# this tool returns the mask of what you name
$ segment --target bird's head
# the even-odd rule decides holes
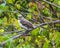
[[[18,15],[18,20],[20,20],[24,17],[21,15],[22,14]]]

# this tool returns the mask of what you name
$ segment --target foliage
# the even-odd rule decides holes
[[[47,0],[39,0],[41,1],[37,0],[0,0],[0,47],[9,48],[60,48],[60,27],[59,23],[51,23],[49,24],[48,22],[57,21],[55,20],[60,20],[60,9],[59,4],[60,6],[60,0],[50,0],[47,2],[46,3]],[[18,23],[18,15],[21,14],[22,14],[24,18],[30,21],[30,23],[31,21],[33,25],[38,26],[40,24],[42,24],[46,22],[48,23],[47,24],[40,27],[40,26],[32,30],[26,35],[19,36],[17,35],[19,35],[21,30],[21,33],[25,33],[23,31],[25,30],[21,28]],[[18,37],[16,39],[16,36],[18,36]]]

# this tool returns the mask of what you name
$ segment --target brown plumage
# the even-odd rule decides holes
[[[21,20],[20,24],[21,22],[22,24],[23,25],[28,28],[33,28],[33,27],[32,23],[25,20]]]
[[[18,16],[18,20],[20,27],[24,28],[22,29],[28,29],[26,30],[30,29],[33,29],[34,28],[32,23],[24,18],[22,15],[20,15]]]

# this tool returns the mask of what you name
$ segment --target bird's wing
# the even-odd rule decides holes
[[[26,20],[22,20],[19,22],[23,23],[21,24],[29,28],[33,28],[33,27],[32,23]]]

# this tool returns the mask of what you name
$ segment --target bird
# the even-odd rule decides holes
[[[20,14],[19,16],[18,14],[18,22],[21,28],[26,29],[24,30],[29,30],[34,29],[34,27],[32,23],[26,19]]]

